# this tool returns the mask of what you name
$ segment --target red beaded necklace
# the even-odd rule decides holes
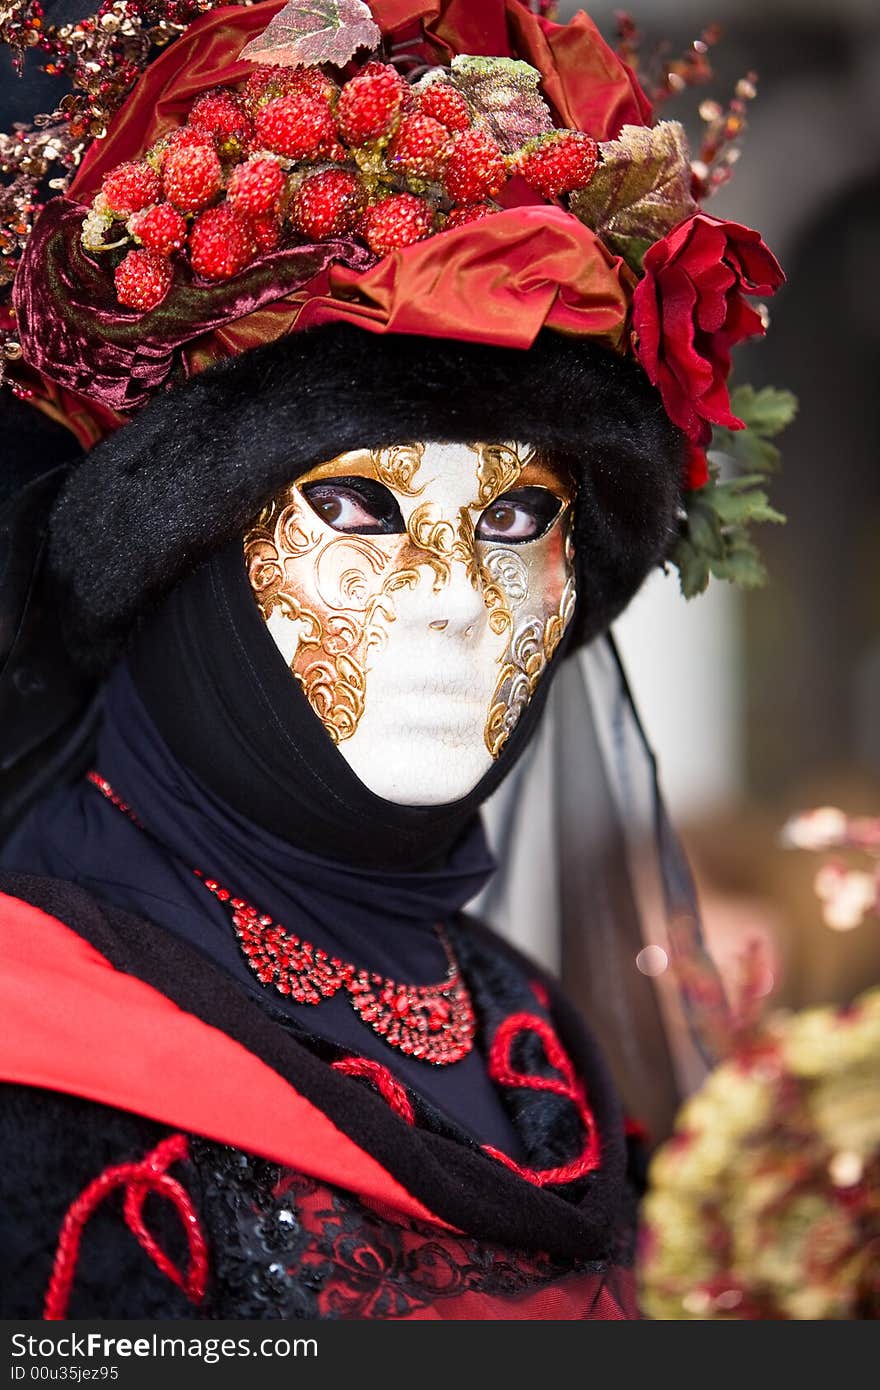
[[[471,998],[451,946],[442,929],[436,928],[449,962],[445,980],[431,985],[407,985],[342,961],[304,941],[196,868],[194,872],[210,893],[230,911],[233,927],[246,961],[259,980],[300,1004],[317,1005],[344,989],[357,1016],[389,1045],[416,1059],[438,1066],[457,1062],[471,1052],[476,1025]],[[87,778],[110,802],[140,827],[137,816],[100,774],[92,770]]]

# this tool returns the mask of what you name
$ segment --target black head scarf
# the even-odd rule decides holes
[[[366,869],[419,870],[447,864],[455,846],[474,825],[480,805],[501,782],[527,745],[545,702],[550,676],[546,674],[501,754],[470,794],[446,806],[401,806],[373,794],[347,765],[294,681],[259,612],[246,575],[240,542],[234,542],[182,583],[136,638],[129,660],[135,683],[162,737],[176,756],[206,787],[262,829],[312,854]]]

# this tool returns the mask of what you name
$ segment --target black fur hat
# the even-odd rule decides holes
[[[286,482],[343,450],[433,439],[444,442],[519,439],[538,445],[569,463],[578,481],[576,524],[578,599],[575,640],[589,639],[614,619],[671,545],[682,491],[683,438],[665,414],[659,397],[638,365],[588,341],[545,331],[528,351],[448,340],[372,334],[346,324],[288,336],[223,363],[154,399],[134,420],[98,446],[73,470],[54,508],[50,525],[50,566],[61,595],[68,639],[77,658],[96,671],[114,657],[138,617],[157,604],[184,574],[245,528],[252,516]]]

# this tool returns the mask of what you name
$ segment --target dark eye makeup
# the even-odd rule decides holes
[[[507,544],[522,544],[539,538],[546,533],[561,510],[562,500],[547,488],[531,486],[511,490],[501,495],[482,513],[475,531],[477,539]]]
[[[359,476],[343,476],[304,484],[301,490],[316,515],[333,529],[342,533],[366,535],[402,534],[406,527],[394,495],[386,486],[375,480]],[[479,540],[505,544],[522,544],[539,538],[547,532],[561,509],[562,503],[557,495],[545,487],[528,486],[507,491],[483,511],[475,527],[475,536]]]
[[[350,476],[317,481],[303,485],[302,493],[320,519],[335,530],[345,533],[373,535],[403,533],[406,528],[396,500],[390,490],[378,481],[358,476]]]

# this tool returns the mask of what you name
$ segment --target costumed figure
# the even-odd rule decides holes
[[[562,934],[564,977],[599,1037],[629,1112],[671,1111],[675,1085],[660,1004],[633,962],[642,944],[626,836],[643,811],[652,822],[653,862],[670,917],[669,951],[702,960],[694,899],[607,629],[652,570],[675,557],[694,588],[743,557],[741,518],[718,510],[727,486],[706,463],[712,428],[736,429],[726,386],[731,346],[764,327],[745,295],[771,295],[782,272],[756,232],[701,212],[681,127],[653,117],[639,82],[583,14],[563,26],[519,1],[266,3],[203,12],[143,70],[99,140],[80,132],[76,171],[15,246],[14,296],[6,313],[8,455],[22,456],[11,422],[45,419],[42,452],[4,504],[0,689],[3,1294],[4,1317],[625,1318],[637,1316],[631,1278],[638,1144],[598,1044],[553,977],[491,928]],[[49,468],[63,424],[83,451]]]

